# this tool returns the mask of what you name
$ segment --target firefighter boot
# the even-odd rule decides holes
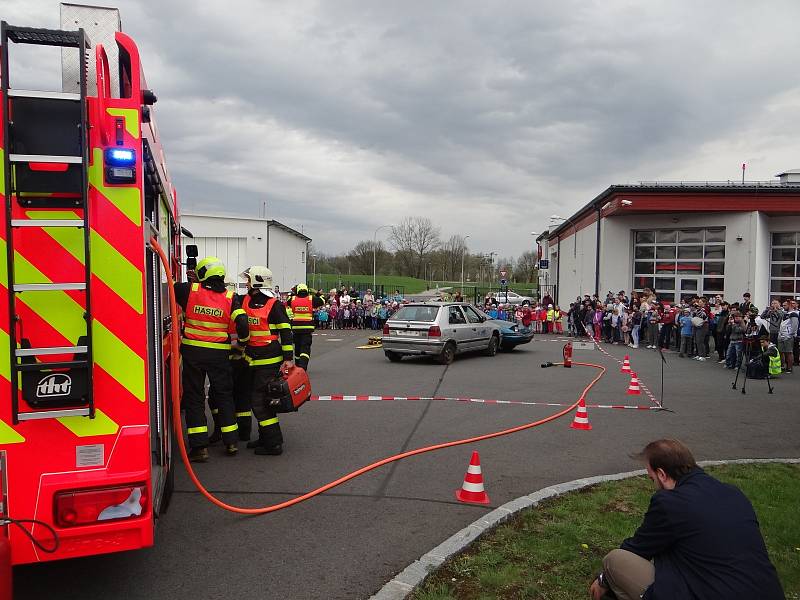
[[[235,456],[238,452],[238,446],[235,444],[227,444],[225,448],[225,451],[226,455],[231,456]]]
[[[207,462],[209,458],[209,455],[207,447],[197,447],[191,449],[188,456],[191,462]]]
[[[282,454],[282,445],[278,444],[270,447],[266,447],[261,445],[255,448],[254,455],[273,455],[277,456]]]

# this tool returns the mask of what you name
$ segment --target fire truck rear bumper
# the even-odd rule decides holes
[[[150,455],[149,428],[145,426],[127,426],[120,429],[104,466],[57,473],[41,474],[34,518],[52,525],[60,538],[57,552],[48,553],[38,550],[15,526],[9,529],[12,546],[12,561],[14,565],[109,553],[143,548],[153,545],[153,527],[152,496],[149,461]],[[109,520],[96,520],[91,523],[69,526],[59,523],[59,498],[70,492],[80,492],[88,490],[124,490],[128,488],[143,489],[140,514]],[[33,526],[33,535],[45,546],[53,546],[52,535],[42,526]]]

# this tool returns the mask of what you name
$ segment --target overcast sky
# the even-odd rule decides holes
[[[469,249],[514,257],[533,245],[532,230],[540,233],[553,213],[567,217],[609,185],[644,180],[737,180],[746,161],[748,179],[769,179],[782,170],[799,167],[800,92],[796,64],[800,51],[800,1],[671,1],[562,0],[556,2],[354,1],[165,0],[105,2],[120,7],[124,30],[137,41],[150,87],[158,94],[157,119],[182,209],[194,212],[222,212],[258,216],[266,200],[268,216],[305,232],[322,252],[339,253],[372,236],[376,227],[421,214],[441,225],[443,237],[469,234]],[[58,27],[59,5],[52,0],[1,0],[0,17],[19,26]]]

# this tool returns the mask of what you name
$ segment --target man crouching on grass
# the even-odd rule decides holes
[[[676,439],[662,439],[649,443],[635,458],[645,463],[648,475],[657,488],[641,525],[634,535],[604,557],[603,570],[589,588],[591,599],[648,600],[784,600],[784,594],[775,569],[769,559],[754,510],[745,495],[735,486],[719,482],[698,467],[689,449]]]

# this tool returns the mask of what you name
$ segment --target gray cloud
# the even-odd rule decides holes
[[[516,255],[531,246],[530,229],[540,230],[551,213],[569,214],[611,183],[664,178],[736,179],[740,163],[749,161],[751,178],[769,178],[780,170],[796,166],[792,123],[798,118],[800,93],[791,76],[799,43],[794,28],[800,6],[791,0],[770,2],[771,15],[756,3],[742,1],[697,3],[612,1],[544,3],[380,2],[221,2],[177,0],[154,5],[127,0],[120,2],[124,28],[139,44],[149,83],[159,93],[158,120],[172,172],[184,207],[257,215],[266,200],[269,216],[305,231],[322,251],[341,251],[370,236],[376,226],[421,213],[441,222],[444,235],[468,232],[473,249]],[[12,22],[53,26],[57,21],[57,3],[39,0],[5,0],[2,17]]]

